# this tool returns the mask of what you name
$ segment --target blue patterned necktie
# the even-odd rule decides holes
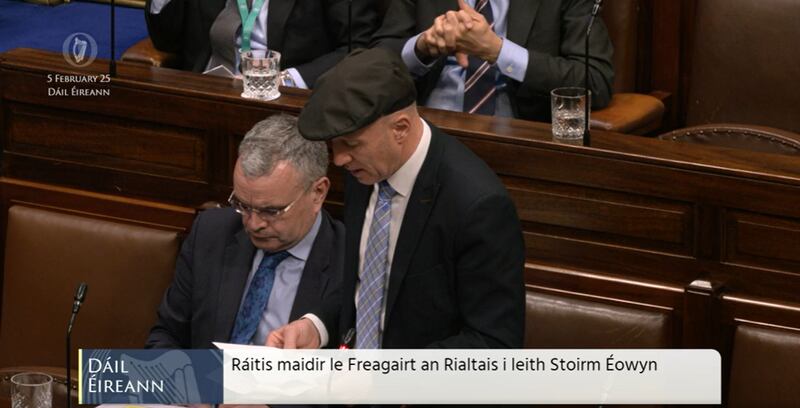
[[[384,180],[379,185],[378,197],[369,231],[363,266],[360,277],[360,281],[358,305],[356,312],[356,349],[375,349],[380,347],[380,326],[382,307],[387,277],[389,262],[388,254],[391,212],[391,199],[397,192]]]
[[[276,267],[285,259],[290,255],[285,251],[275,253],[269,254],[265,252],[257,270],[251,281],[247,294],[237,316],[232,333],[230,342],[237,344],[248,344],[251,340],[256,332],[260,320],[267,305],[274,282]]]
[[[495,111],[497,67],[474,56],[469,56],[469,63],[465,77],[463,110],[464,112],[488,115],[494,115]],[[493,27],[493,13],[489,0],[477,0],[475,6],[475,10],[483,15],[488,23]]]

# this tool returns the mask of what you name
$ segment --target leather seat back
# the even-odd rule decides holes
[[[800,155],[800,134],[762,126],[730,124],[710,124],[678,129],[659,136],[660,139],[674,141],[740,149],[768,153],[790,155]]]
[[[647,348],[670,347],[671,323],[669,316],[663,313],[562,296],[541,293],[528,290],[526,297],[525,348]]]
[[[800,402],[800,343],[800,332],[751,326],[740,324],[735,328],[731,368],[731,376],[729,386],[729,407],[796,407]]]
[[[696,2],[692,47],[686,122],[687,126],[710,123],[732,122],[768,126],[800,133],[800,80],[800,47],[790,45],[795,39],[800,38],[800,25],[797,20],[800,15],[800,2],[793,0],[705,0]]]
[[[601,13],[608,30],[609,36],[614,47],[614,56],[613,61],[615,73],[614,93],[637,92],[637,81],[640,35],[640,25],[642,17],[642,0],[615,0],[605,2]]]
[[[156,317],[155,311],[172,277],[179,244],[179,233],[15,205],[9,209],[3,281],[2,316],[0,323],[0,367],[33,365],[63,367],[65,333],[77,284],[82,281],[88,283],[87,297],[74,326],[72,339],[74,364],[77,358],[76,348],[141,348]]]

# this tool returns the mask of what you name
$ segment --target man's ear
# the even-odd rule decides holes
[[[391,129],[396,142],[401,145],[405,143],[409,136],[411,132],[411,117],[406,113],[402,111],[395,113],[395,116],[392,118]]]
[[[323,177],[314,182],[312,186],[313,196],[315,206],[321,207],[325,200],[330,187],[330,181],[327,177]]]

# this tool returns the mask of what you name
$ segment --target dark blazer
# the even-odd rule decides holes
[[[411,193],[396,245],[389,280],[382,348],[419,348],[434,347],[457,348],[519,348],[523,343],[524,309],[525,305],[523,276],[524,248],[521,229],[514,205],[500,181],[487,165],[456,139],[432,127],[432,137],[428,153]],[[355,293],[359,261],[358,252],[365,212],[373,187],[360,184],[349,175],[346,180],[344,213],[347,237],[341,308],[330,304],[319,314],[330,333],[331,341],[338,345],[342,334],[355,327]]]
[[[242,226],[241,217],[230,208],[207,210],[197,217],[177,259],[174,281],[168,289],[158,310],[158,318],[146,342],[147,348],[213,348],[212,342],[229,340],[256,250]],[[327,299],[338,296],[343,263],[344,239],[344,227],[339,221],[333,220],[323,209],[321,224],[304,269],[289,320],[295,320]]]
[[[309,86],[313,86],[317,77],[329,69],[346,55],[348,43],[348,0],[273,0],[268,3],[267,38],[269,48],[281,52],[281,69],[296,68]],[[146,0],[145,15],[151,39],[159,50],[175,53],[181,55],[181,68],[198,72],[204,71],[211,55],[209,31],[217,16],[225,6],[226,0],[172,0],[156,15],[149,13],[151,0]],[[368,45],[371,35],[379,22],[373,0],[352,0],[352,41],[353,49]]]
[[[510,0],[507,22],[507,38],[528,50],[529,58],[526,74],[522,83],[508,78],[509,93],[515,117],[532,120],[550,121],[550,90],[565,86],[584,86],[584,53],[586,28],[593,4],[592,0]],[[392,0],[382,26],[373,37],[373,44],[395,50],[399,53],[409,38],[428,29],[436,17],[450,10],[458,10],[457,0]],[[605,107],[610,101],[614,75],[612,62],[613,50],[604,22],[598,17],[592,29],[590,48],[590,87],[593,93],[592,108]],[[428,73],[417,80],[419,102],[424,103],[438,82],[445,60],[441,57]]]

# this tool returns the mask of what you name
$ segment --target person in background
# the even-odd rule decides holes
[[[352,0],[352,21],[348,23],[349,0],[146,0],[145,15],[150,37],[158,50],[179,54],[182,69],[200,72],[217,69],[222,66],[235,75],[238,71],[239,49],[268,49],[281,52],[282,85],[304,88],[312,88],[317,78],[346,55],[351,40],[353,49],[367,45],[379,19],[372,0]]]
[[[550,91],[556,87],[584,86],[584,63],[586,30],[593,5],[592,0],[392,0],[382,25],[373,37],[373,46],[385,47],[399,53],[417,82],[418,102],[429,107],[480,114],[506,116],[539,121],[550,121]],[[614,76],[612,63],[613,49],[606,28],[601,19],[597,19],[591,33],[589,69],[592,108],[602,108],[610,102]]]

